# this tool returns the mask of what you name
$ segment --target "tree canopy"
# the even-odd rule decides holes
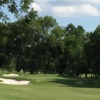
[[[15,70],[19,72],[21,70],[30,72],[31,74],[40,72],[43,73],[54,73],[59,74],[65,76],[72,76],[79,77],[81,73],[86,75],[84,76],[87,77],[87,74],[91,74],[91,77],[96,76],[94,77],[98,77],[100,73],[100,43],[100,26],[97,26],[96,30],[93,31],[95,32],[86,32],[82,26],[76,26],[71,23],[65,27],[60,26],[57,22],[56,19],[51,16],[43,16],[45,17],[38,16],[37,12],[33,9],[29,10],[29,6],[32,1],[33,3],[33,0],[20,0],[20,5],[17,4],[19,3],[15,1],[17,0],[2,0],[0,3],[0,10],[1,8],[0,14],[0,18],[1,20],[5,18],[7,18],[5,12],[2,11],[2,7],[7,5],[8,10],[16,16],[22,12],[26,13],[25,15],[14,22],[6,23],[0,22],[0,68],[10,70]]]

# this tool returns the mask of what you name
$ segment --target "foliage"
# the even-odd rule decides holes
[[[11,0],[11,2],[10,2],[6,1],[1,3],[1,6],[5,5],[9,6],[8,8],[10,12],[15,13],[16,16],[21,11],[25,12],[25,13],[24,17],[19,18],[18,20],[12,23],[3,24],[5,23],[1,22],[0,25],[0,68],[5,68],[9,70],[14,69],[18,72],[20,72],[20,70],[23,70],[25,74],[25,72],[30,72],[31,74],[36,73],[45,73],[45,74],[49,73],[53,74],[53,73],[62,75],[63,76],[71,76],[78,77],[82,74],[85,74],[86,79],[87,78],[87,74],[91,73],[91,77],[98,77],[100,72],[100,67],[99,69],[100,63],[100,34],[100,26],[98,26],[94,32],[88,32],[86,33],[83,27],[79,25],[80,26],[75,26],[71,23],[65,27],[63,27],[59,26],[55,19],[51,16],[46,16],[42,17],[38,16],[37,11],[34,11],[34,9],[28,10],[29,4],[33,1],[31,0],[23,0],[19,1],[21,2],[20,6],[18,6],[16,1],[15,0]]]

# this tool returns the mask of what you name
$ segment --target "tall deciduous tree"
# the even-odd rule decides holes
[[[27,16],[26,14],[26,17],[14,23],[10,24],[10,31],[11,29],[10,38],[10,42],[12,50],[13,55],[16,57],[16,70],[19,71],[20,71],[21,68],[20,63],[21,61],[20,60],[21,56],[23,56],[25,51],[26,51],[27,48],[32,46],[35,41],[34,36],[34,35],[36,32],[36,27],[37,29],[36,24],[36,19],[37,15],[35,11],[32,10]]]
[[[83,40],[84,32],[85,32],[82,26],[75,27],[73,24],[69,24],[66,29],[66,35],[64,41],[65,39],[65,46],[66,44],[65,48],[66,62],[66,69],[68,74],[69,72],[69,76],[70,74],[74,75],[77,75],[79,68],[80,67],[82,66],[80,65],[81,63],[82,58],[83,54],[84,47],[83,46]]]
[[[91,63],[92,69],[93,67],[93,71],[94,73],[96,78],[99,74],[100,72],[100,26],[98,26],[94,32],[90,35],[90,41],[89,45],[90,49],[91,50],[89,54],[90,54]]]

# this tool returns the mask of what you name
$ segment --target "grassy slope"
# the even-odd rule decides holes
[[[64,78],[53,75],[32,75],[24,74],[26,75],[22,75],[18,78],[16,79],[28,79],[32,81],[32,83],[28,85],[21,86],[15,85],[8,85],[0,84],[0,88],[1,92],[0,93],[0,100],[100,100],[100,88],[99,84],[100,84],[99,80],[91,79],[85,80],[87,79],[80,79]]]

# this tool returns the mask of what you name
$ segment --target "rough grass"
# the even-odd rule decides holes
[[[1,89],[0,96],[0,100],[100,100],[100,80],[94,79],[87,79],[81,78],[83,79],[73,78],[68,78],[60,77],[56,75],[40,75],[42,74],[36,75],[22,74],[21,73],[19,77],[11,77],[9,78],[14,78],[19,80],[23,79],[25,80],[29,80],[32,82],[28,85],[21,86],[15,85],[8,85],[0,84],[0,91]]]

